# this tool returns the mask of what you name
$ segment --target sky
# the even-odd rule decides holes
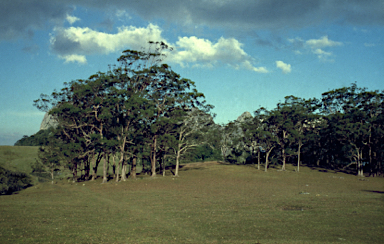
[[[124,49],[139,50],[147,45],[148,41],[163,41],[175,49],[167,55],[165,62],[183,77],[194,81],[198,91],[204,93],[208,103],[214,105],[215,123],[224,124],[234,120],[245,111],[253,112],[261,107],[272,109],[287,96],[292,95],[303,98],[320,98],[323,92],[347,86],[355,82],[360,87],[365,87],[371,90],[384,90],[384,0],[205,0],[164,0],[160,1],[142,0],[27,0],[0,0],[0,145],[12,145],[24,135],[31,135],[37,133],[45,113],[32,106],[34,101],[42,94],[49,94],[64,87],[63,83],[86,78],[98,72],[106,72],[110,65],[118,64],[116,60]]]

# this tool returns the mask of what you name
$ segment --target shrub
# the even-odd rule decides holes
[[[12,194],[12,193],[20,190],[25,188],[29,186],[31,186],[31,177],[24,173],[20,172],[11,171],[4,168],[0,166],[0,194]]]

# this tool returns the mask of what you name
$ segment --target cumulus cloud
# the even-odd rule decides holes
[[[327,47],[341,46],[343,44],[340,42],[333,41],[328,39],[328,36],[324,36],[319,39],[311,39],[306,41],[305,44],[306,45],[312,49],[315,49]]]
[[[329,59],[329,57],[333,55],[333,54],[334,53],[325,51],[321,48],[333,47],[340,46],[344,44],[341,42],[333,41],[328,39],[328,36],[324,36],[319,39],[312,39],[308,40],[305,42],[305,46],[310,48],[313,54],[316,54],[319,59],[323,61],[327,61],[331,62],[335,61],[333,59]]]
[[[129,47],[133,49],[140,49],[144,43],[151,40],[162,40],[160,27],[150,24],[146,27],[123,27],[119,28],[117,33],[111,34],[98,31],[88,28],[75,27],[65,28],[57,28],[51,38],[51,50],[60,57],[66,60],[66,62],[74,62],[85,63],[86,61],[85,55],[102,54],[107,54],[118,51],[124,48]]]
[[[233,38],[225,38],[221,37],[215,44],[206,39],[203,39],[193,36],[191,37],[179,37],[179,38],[175,45],[176,51],[170,54],[170,60],[183,66],[187,63],[193,63],[200,66],[212,67],[219,62],[226,64],[236,69],[243,68],[261,73],[265,73],[269,71],[264,67],[254,67],[252,64],[252,59],[242,48],[243,45],[237,40]]]
[[[87,62],[86,56],[97,54],[107,54],[120,51],[125,48],[136,49],[140,49],[147,41],[163,41],[176,49],[169,54],[167,61],[177,63],[183,66],[189,65],[205,67],[213,67],[217,65],[224,64],[236,69],[242,68],[254,71],[260,73],[265,73],[269,71],[264,67],[254,67],[253,60],[242,48],[243,44],[233,38],[221,38],[215,43],[209,40],[195,37],[196,36],[186,37],[179,37],[175,44],[169,44],[162,36],[162,30],[156,25],[150,24],[146,27],[122,27],[118,29],[117,33],[112,34],[99,31],[88,28],[75,27],[63,28],[56,28],[51,37],[51,50],[66,62],[77,62],[83,64]]]
[[[286,74],[291,72],[291,65],[289,64],[287,64],[282,61],[276,61],[276,67],[282,70],[283,73]]]
[[[344,43],[335,41],[329,39],[328,36],[324,36],[318,39],[312,39],[306,40],[306,41],[298,37],[294,38],[288,40],[296,50],[295,51],[296,54],[302,54],[300,50],[298,49],[307,49],[313,54],[317,55],[318,58],[323,61],[329,61],[333,62],[334,60],[333,59],[329,59],[333,54],[332,52],[323,50],[322,49],[335,47],[344,45],[342,44]]]
[[[70,16],[72,15],[67,14],[66,19],[69,23],[70,25],[71,23],[71,25],[77,21],[78,21],[81,19],[74,16]]]

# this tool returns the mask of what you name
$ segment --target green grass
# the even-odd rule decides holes
[[[33,186],[14,195],[0,196],[0,243],[263,243],[384,243],[384,178],[367,178],[363,181],[356,176],[331,172],[323,173],[302,166],[300,173],[293,172],[293,167],[288,167],[287,172],[279,172],[273,169],[266,173],[249,166],[203,164],[196,167],[185,167],[181,169],[179,178],[173,178],[169,176],[153,178],[141,176],[136,180],[129,180],[125,182],[101,184],[101,178],[93,182],[70,183],[64,179],[53,185],[48,182]]]
[[[26,146],[21,147],[17,146],[0,146],[0,165],[10,170],[23,172],[30,173],[31,169],[30,165],[36,160],[37,156],[38,147]]]

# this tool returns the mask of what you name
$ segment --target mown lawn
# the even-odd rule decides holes
[[[331,172],[324,173],[302,167],[300,173],[293,172],[293,168],[288,168],[287,172],[279,172],[273,169],[266,173],[249,166],[243,166],[212,164],[204,164],[197,167],[185,167],[181,170],[179,179],[170,176],[153,178],[141,176],[136,180],[129,180],[125,182],[101,184],[99,179],[93,182],[73,183],[63,180],[53,185],[47,182],[32,187],[10,196],[0,196],[0,243],[263,243],[384,243],[384,178],[367,178],[360,180],[357,176]]]

